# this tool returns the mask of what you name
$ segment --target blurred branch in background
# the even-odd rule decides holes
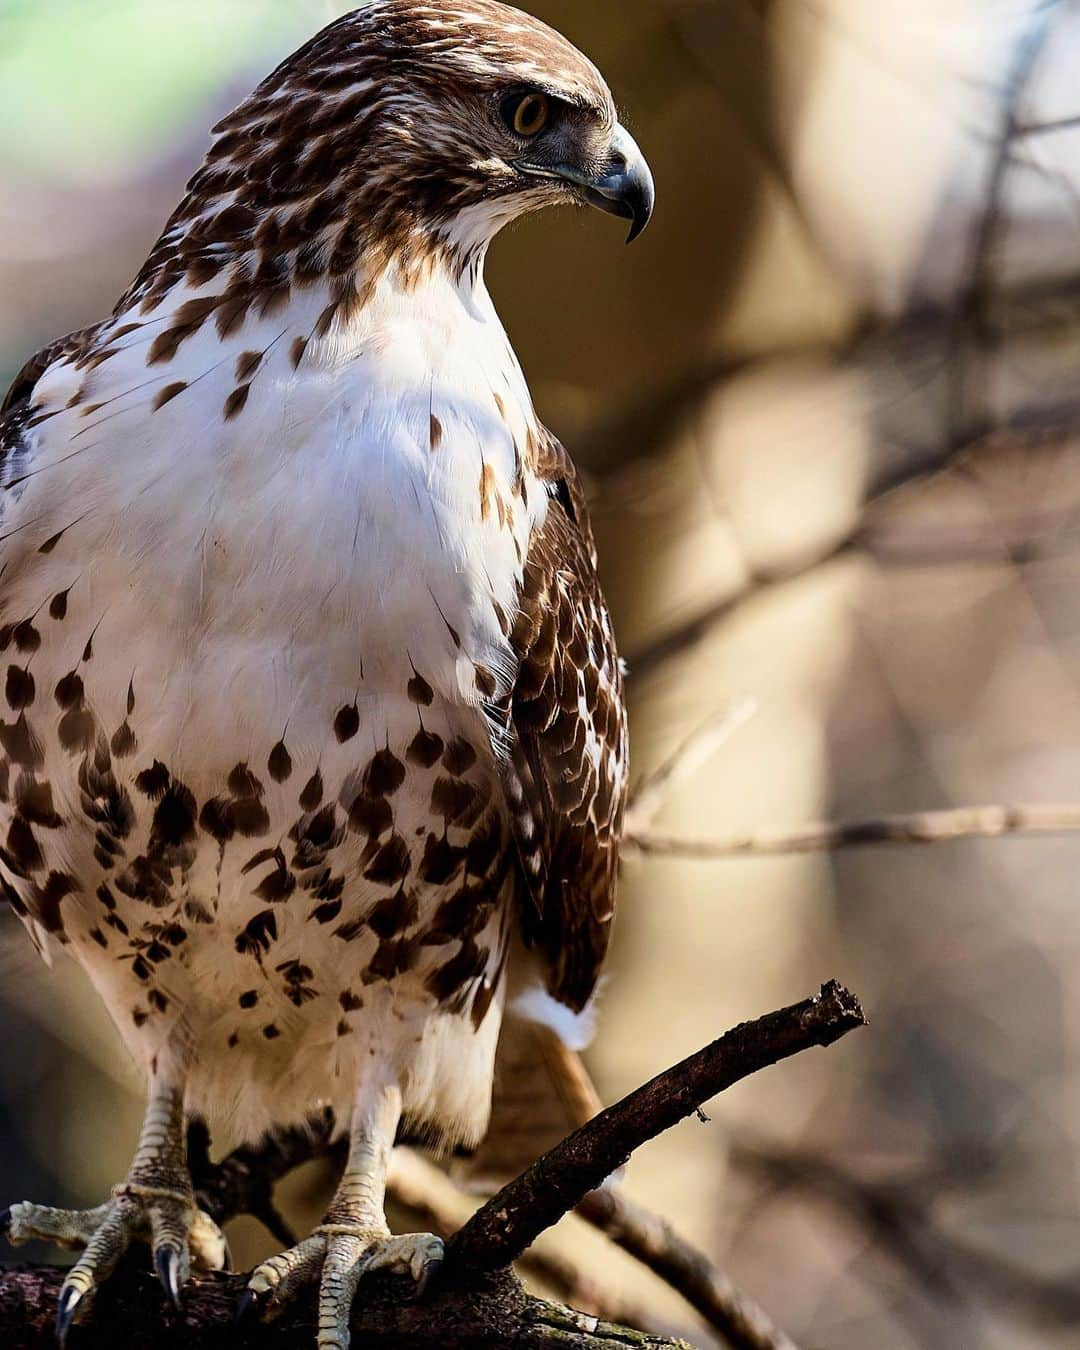
[[[933,1166],[874,1181],[860,1176],[853,1168],[825,1157],[738,1141],[732,1161],[767,1184],[770,1199],[793,1190],[831,1207],[904,1268],[933,1299],[952,1303],[971,1295],[1003,1308],[1012,1320],[1028,1321],[1044,1329],[1080,1327],[1080,1267],[1049,1278],[945,1228],[937,1215],[943,1195],[962,1186],[978,1186],[986,1181],[992,1165],[973,1168],[971,1157],[950,1157]]]
[[[999,102],[999,125],[994,135],[981,211],[976,212],[966,284],[961,288],[954,331],[950,378],[948,440],[958,446],[972,436],[970,355],[981,358],[991,351],[998,338],[989,310],[997,284],[995,266],[1002,235],[1007,226],[1004,198],[1007,177],[1019,141],[1042,132],[1041,124],[1026,122],[1026,101],[1031,81],[1065,0],[1042,0],[1032,8],[1026,27],[1015,44]]]
[[[625,835],[631,844],[651,827],[673,789],[693,776],[757,711],[756,700],[744,699],[700,727],[667,759],[656,769],[641,779],[631,792],[626,808]]]
[[[1080,803],[1070,805],[980,806],[893,816],[849,822],[820,822],[789,830],[763,830],[754,835],[737,839],[695,840],[642,832],[629,834],[626,841],[627,852],[702,860],[730,858],[747,855],[772,856],[888,844],[935,844],[975,838],[997,838],[1007,836],[1055,835],[1080,832]]]

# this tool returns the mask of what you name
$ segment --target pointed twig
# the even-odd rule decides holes
[[[727,1087],[764,1068],[811,1047],[829,1045],[866,1022],[856,997],[835,982],[824,986],[817,997],[733,1029],[704,1049],[661,1074],[581,1127],[485,1204],[447,1246],[447,1268],[491,1272],[514,1261],[545,1231],[606,1181],[644,1143],[670,1128]]]

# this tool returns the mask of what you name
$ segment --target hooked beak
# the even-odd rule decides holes
[[[654,179],[648,164],[633,137],[620,125],[616,130],[611,147],[611,155],[605,174],[588,180],[583,174],[577,181],[589,203],[608,213],[632,221],[626,243],[632,243],[644,230],[652,217],[655,200]]]
[[[575,186],[587,202],[603,211],[631,222],[627,243],[632,243],[644,230],[652,217],[655,200],[654,178],[647,162],[631,134],[620,124],[613,135],[608,159],[598,174],[591,175],[572,165],[560,165],[550,168],[519,161],[517,165],[519,171],[533,175],[561,179]]]

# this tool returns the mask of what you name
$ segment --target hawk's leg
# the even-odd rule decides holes
[[[210,1217],[196,1207],[187,1165],[183,1089],[176,1083],[156,1080],[151,1083],[150,1097],[135,1156],[125,1181],[114,1188],[111,1199],[93,1210],[77,1211],[55,1209],[24,1202],[13,1205],[1,1219],[13,1245],[37,1238],[65,1248],[85,1248],[62,1285],[57,1314],[57,1334],[62,1344],[72,1323],[84,1317],[101,1282],[108,1278],[133,1240],[150,1242],[160,1281],[175,1305],[179,1303],[179,1290],[188,1278],[192,1261],[208,1269],[221,1269],[227,1262],[226,1240]]]
[[[241,1314],[256,1312],[274,1316],[306,1285],[319,1281],[317,1350],[349,1350],[349,1326],[352,1303],[361,1277],[370,1271],[387,1270],[410,1277],[420,1294],[443,1259],[443,1242],[431,1234],[391,1236],[384,1213],[386,1175],[401,1113],[401,1092],[396,1083],[376,1074],[358,1093],[351,1122],[349,1155],[345,1170],[324,1221],[307,1240],[260,1265],[253,1273],[240,1310]]]

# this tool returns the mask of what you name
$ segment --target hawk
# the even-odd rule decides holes
[[[59,943],[85,968],[149,1085],[145,1120],[129,1174],[99,1208],[79,1213],[16,1203],[3,1219],[12,1241],[41,1238],[83,1250],[59,1295],[61,1341],[132,1240],[146,1239],[173,1302],[193,1265],[221,1266],[224,1238],[195,1203],[185,1158],[184,1115],[197,1112],[249,1141],[329,1105],[350,1141],[347,1166],[324,1222],[309,1238],[255,1270],[245,1302],[265,1314],[317,1280],[321,1350],[347,1346],[350,1305],[361,1273],[383,1267],[424,1282],[442,1255],[432,1235],[391,1236],[382,1211],[387,1161],[400,1126],[442,1145],[476,1146],[488,1123],[499,1026],[510,1003],[586,1008],[608,943],[628,766],[623,680],[580,481],[565,450],[537,418],[523,374],[484,284],[485,251],[503,225],[543,206],[587,202],[644,229],[653,208],[653,179],[598,70],[568,41],[532,17],[492,0],[374,0],[314,36],[215,128],[209,153],[137,277],[107,319],[46,347],[19,374],[0,413],[0,670],[0,875],[7,898],[43,951]]]

